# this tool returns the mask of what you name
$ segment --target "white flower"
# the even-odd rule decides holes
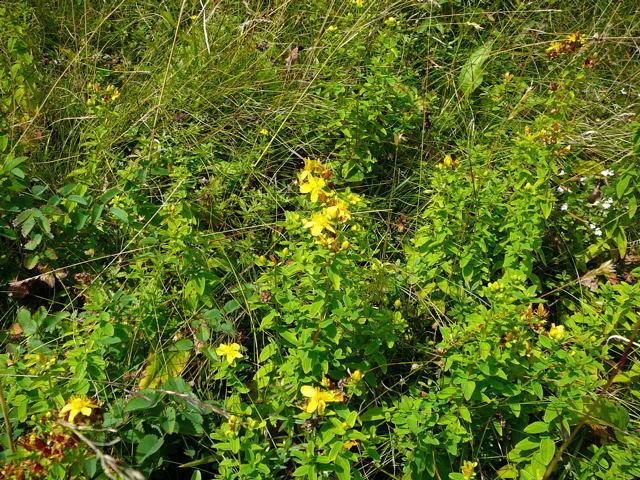
[[[559,193],[563,193],[565,190],[562,186],[559,186],[558,185],[557,190]]]
[[[609,198],[602,203],[602,208],[606,210],[607,209],[609,209],[612,205],[614,201],[612,198]]]
[[[594,206],[598,206],[600,204],[600,200],[596,200],[590,205]]]
[[[621,94],[626,95],[627,93],[626,89],[622,88],[620,91]]]
[[[614,172],[611,170],[607,169],[604,170],[599,173],[604,177],[614,176]]]
[[[568,205],[569,204],[565,203],[559,208],[563,211],[566,211],[568,209]]]
[[[602,230],[594,224],[590,222],[589,227],[589,228],[593,230],[594,235],[599,236],[603,235],[602,234]]]
[[[579,181],[582,183],[586,181],[587,179],[588,181],[588,177],[581,177],[580,176]]]
[[[566,175],[564,174],[567,173],[563,170],[562,170],[557,174],[560,176]]]

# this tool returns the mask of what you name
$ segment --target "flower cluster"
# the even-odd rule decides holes
[[[103,89],[98,83],[88,83],[87,88],[89,95],[86,102],[87,106],[103,105],[117,100],[121,96],[119,89],[113,85],[109,85]]]
[[[339,224],[343,224],[352,218],[349,206],[360,202],[360,196],[350,193],[344,198],[340,197],[333,189],[333,185],[327,182],[333,174],[330,168],[318,160],[306,159],[304,168],[298,174],[298,178],[301,194],[309,194],[310,201],[314,203],[321,201],[322,209],[303,222],[303,227],[309,230],[315,241],[336,251],[349,247],[349,242],[345,240],[338,245],[338,234],[336,229]]]
[[[556,57],[560,54],[573,53],[580,49],[585,43],[585,40],[582,36],[580,32],[576,32],[566,36],[564,42],[553,42],[546,50],[547,55],[551,57]]]
[[[31,420],[38,425],[32,429],[27,431],[21,436],[16,439],[16,458],[12,461],[0,461],[0,479],[29,479],[36,480],[56,477],[54,471],[69,468],[74,461],[74,457],[88,455],[83,444],[79,443],[73,434],[62,427],[53,422],[53,416],[50,412],[38,419],[32,416]]]

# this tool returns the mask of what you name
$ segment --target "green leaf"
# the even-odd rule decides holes
[[[128,223],[128,216],[126,212],[120,208],[114,206],[109,209],[110,212],[120,220],[125,223]]]
[[[26,309],[22,308],[18,311],[17,320],[18,324],[19,324],[23,331],[27,335],[33,335],[36,331],[38,326],[36,322],[32,318],[30,312]]]
[[[615,242],[619,252],[621,258],[624,258],[626,252],[627,244],[627,238],[624,230],[620,226],[616,230],[615,238]]]
[[[29,242],[28,242],[24,245],[24,249],[27,250],[34,250],[40,243],[42,239],[42,235],[40,234],[34,234]]]
[[[112,188],[103,194],[99,197],[98,201],[103,204],[108,202],[119,192],[119,188]]]
[[[144,436],[138,445],[136,453],[136,458],[137,462],[142,463],[147,458],[154,453],[160,449],[164,442],[164,440],[162,437],[158,437],[152,434],[149,434]]]
[[[129,412],[144,409],[148,409],[156,404],[160,396],[158,392],[149,390],[137,392],[141,396],[133,396],[126,406],[124,410],[125,412]]]
[[[476,385],[474,381],[468,380],[463,380],[461,384],[462,391],[465,399],[468,401],[470,400],[475,390]]]
[[[554,456],[556,447],[555,443],[552,439],[548,438],[544,438],[540,444],[540,448],[539,452],[542,463],[545,467],[550,463]]]
[[[338,479],[343,480],[348,480],[351,478],[350,463],[344,456],[338,456],[335,460],[336,472]]]
[[[293,472],[293,477],[299,477],[307,475],[310,467],[309,465],[303,465],[299,467]]]
[[[527,426],[524,430],[525,433],[533,434],[537,434],[545,432],[547,432],[549,428],[549,424],[545,422],[538,421],[531,424]]]
[[[232,299],[225,304],[223,308],[226,313],[231,313],[238,309],[240,307],[240,303],[237,299]]]
[[[622,177],[616,186],[616,194],[617,192],[618,199],[622,199],[627,188],[631,180],[631,176],[629,175],[624,175],[626,176]]]
[[[88,200],[83,197],[79,195],[72,194],[67,197],[68,200],[72,201],[85,206],[88,205]]]
[[[489,41],[475,50],[461,69],[458,81],[458,85],[463,95],[468,96],[481,84],[483,76],[483,68],[492,51],[493,41]]]

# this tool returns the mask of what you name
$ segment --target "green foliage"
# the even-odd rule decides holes
[[[0,267],[3,352],[0,357],[3,421],[0,478],[66,478],[363,479],[367,478],[430,479],[514,478],[520,480],[638,478],[639,325],[640,298],[637,208],[639,188],[640,124],[631,121],[639,71],[629,48],[633,22],[606,23],[612,18],[633,19],[638,14],[624,2],[602,5],[547,4],[498,1],[480,8],[465,2],[233,2],[179,2],[61,3],[58,9],[16,0],[0,10]]]

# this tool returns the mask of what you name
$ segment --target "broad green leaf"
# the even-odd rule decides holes
[[[149,434],[144,436],[138,445],[136,453],[136,458],[137,462],[142,463],[147,458],[158,450],[163,445],[164,441],[163,437],[158,437],[152,434]]]
[[[466,96],[470,95],[482,82],[484,65],[491,53],[493,45],[493,41],[489,41],[472,52],[467,61],[461,70],[458,81],[458,85],[463,95]]]
[[[461,384],[462,391],[465,399],[468,401],[470,400],[475,390],[476,385],[474,381],[468,380],[463,380]]]
[[[537,434],[545,432],[547,432],[549,428],[549,424],[545,422],[541,422],[539,421],[531,424],[527,426],[524,430],[525,433],[533,434]]]
[[[155,388],[160,384],[172,378],[178,377],[185,368],[190,356],[190,350],[185,350],[181,351],[174,351],[151,353],[147,360],[148,364],[145,370],[144,377],[140,380],[139,387],[141,390],[147,388]]]
[[[114,206],[109,209],[110,212],[120,220],[125,223],[128,223],[128,216],[126,212],[120,208]]]

